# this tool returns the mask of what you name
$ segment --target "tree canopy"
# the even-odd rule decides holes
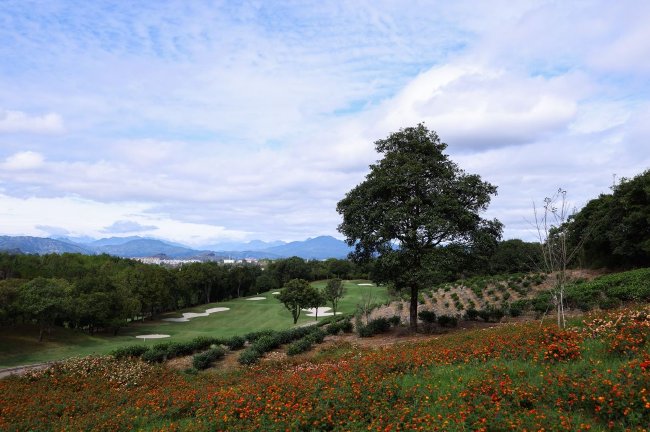
[[[293,323],[296,324],[303,308],[319,307],[323,302],[323,298],[316,288],[312,287],[307,280],[301,279],[293,279],[287,282],[277,297],[291,313],[293,318]]]
[[[568,235],[571,246],[581,246],[583,264],[593,267],[621,267],[625,268],[650,266],[650,169],[631,179],[622,179],[618,185],[614,186],[611,194],[603,194],[587,203],[578,213],[573,216],[568,224]]]
[[[439,265],[448,258],[448,253],[454,249],[466,251],[484,246],[486,242],[496,242],[501,235],[502,225],[499,221],[482,219],[479,214],[487,208],[492,195],[496,194],[496,187],[481,180],[480,176],[465,173],[443,153],[447,146],[434,131],[429,131],[422,123],[414,127],[402,129],[375,143],[376,151],[384,156],[379,162],[370,166],[370,173],[338,203],[337,210],[344,218],[338,230],[346,236],[347,243],[355,248],[351,256],[355,261],[366,261],[376,256],[377,260],[373,270],[373,281],[391,283],[398,289],[409,289],[411,298],[410,307],[411,328],[417,328],[417,298],[420,287],[437,282]]]

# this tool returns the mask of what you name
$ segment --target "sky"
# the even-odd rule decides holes
[[[256,239],[293,241],[326,234],[341,238],[336,203],[368,174],[370,165],[379,159],[373,143],[402,128],[423,123],[449,145],[445,153],[464,170],[499,187],[484,217],[499,219],[505,225],[504,238],[535,239],[533,206],[563,187],[573,208],[578,209],[625,177],[630,178],[650,169],[650,2],[644,1],[321,1],[122,1],[4,0],[0,4],[0,235],[77,237],[146,236],[197,246]]]

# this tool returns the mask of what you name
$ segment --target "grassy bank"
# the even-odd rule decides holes
[[[427,341],[366,350],[347,343],[334,344],[304,364],[298,361],[269,362],[234,373],[187,375],[161,367],[135,362],[115,363],[109,359],[77,361],[48,373],[0,381],[0,429],[22,430],[47,428],[73,430],[188,430],[192,431],[303,430],[316,431],[333,430],[563,430],[568,431],[643,430],[650,422],[650,348],[650,309],[646,306],[643,312],[624,310],[585,318],[566,331],[550,325],[541,327],[539,323],[502,325],[495,328],[442,335]]]

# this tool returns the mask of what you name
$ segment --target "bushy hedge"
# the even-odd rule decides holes
[[[131,357],[139,357],[147,351],[149,347],[145,345],[130,345],[132,346],[121,347],[114,350],[109,354],[118,359],[126,358]]]
[[[251,365],[257,363],[264,353],[260,353],[256,348],[250,347],[241,352],[238,358],[238,362],[243,365]]]
[[[455,327],[458,325],[458,321],[457,317],[449,315],[442,315],[438,317],[438,324],[442,327]]]
[[[310,350],[313,345],[311,341],[306,338],[304,338],[291,343],[287,348],[287,355],[291,356],[303,353]]]
[[[202,370],[206,369],[211,366],[213,362],[224,357],[226,351],[221,347],[216,347],[210,349],[207,351],[194,355],[192,363],[194,368],[198,370]]]
[[[159,343],[149,347],[145,345],[135,345],[119,348],[110,352],[115,358],[138,357],[147,362],[154,363],[159,363],[177,357],[189,355],[211,348],[221,345],[225,345],[232,350],[238,349],[244,346],[245,341],[242,337],[236,336],[229,338],[220,338],[205,336],[200,336],[186,342],[167,342]]]
[[[276,333],[276,331],[268,329],[257,331],[256,331],[248,333],[242,337],[246,340],[251,343],[253,343],[258,339],[264,336],[268,336],[272,335]]]
[[[360,337],[370,337],[376,334],[385,333],[390,329],[392,320],[382,317],[369,321],[367,325],[362,325],[358,326],[357,331]]]
[[[326,332],[331,335],[336,335],[341,332],[346,333],[350,333],[353,329],[353,325],[349,318],[331,323],[326,328]]]
[[[225,340],[222,345],[226,345],[230,350],[237,350],[243,348],[245,344],[245,340],[243,337],[239,336],[234,336]]]
[[[418,313],[418,318],[422,321],[426,323],[435,323],[436,319],[436,315],[433,311],[423,310]]]

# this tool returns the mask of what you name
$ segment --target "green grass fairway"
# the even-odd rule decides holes
[[[130,327],[122,329],[119,335],[115,337],[102,334],[94,336],[56,327],[43,343],[38,342],[38,331],[34,326],[0,327],[0,368],[58,360],[69,357],[96,354],[105,354],[120,346],[139,343],[153,344],[163,341],[186,341],[202,335],[221,336],[243,335],[252,331],[264,329],[285,329],[293,326],[291,315],[270,291],[249,297],[265,297],[265,300],[248,300],[244,298],[201,306],[159,316],[156,320],[143,323],[134,323]],[[339,312],[352,313],[365,295],[372,291],[373,303],[384,303],[388,298],[387,290],[383,287],[358,286],[369,281],[362,280],[345,281],[346,293],[339,303]],[[182,316],[182,312],[202,312],[213,307],[228,307],[230,310],[192,319],[188,322],[167,322],[159,318]],[[170,338],[143,341],[134,337],[143,334],[169,334]],[[303,311],[297,325],[315,321],[310,317],[305,317]],[[316,287],[323,289],[328,281],[319,281],[312,283]]]

